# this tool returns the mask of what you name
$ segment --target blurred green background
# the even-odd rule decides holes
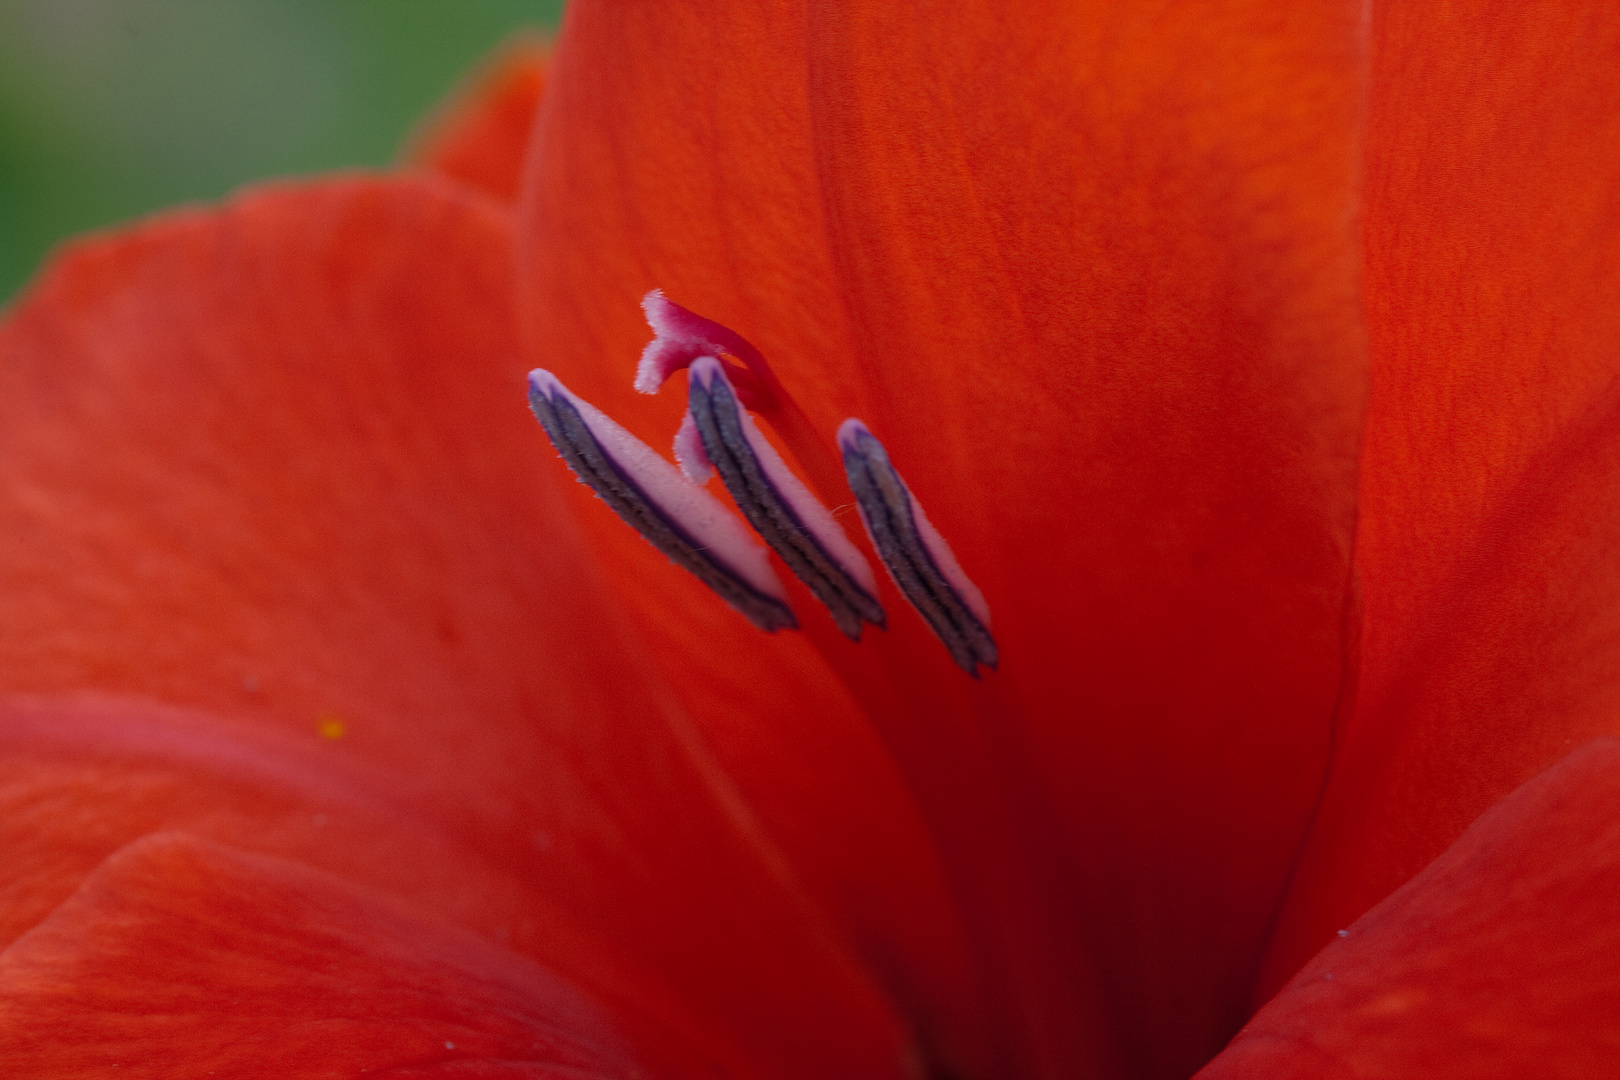
[[[563,0],[0,0],[0,304],[22,286],[57,239],[180,202],[216,198],[253,178],[390,162],[420,116],[498,43],[522,28],[554,28]]]

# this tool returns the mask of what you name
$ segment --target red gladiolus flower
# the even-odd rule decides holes
[[[1620,23],[1570,6],[1146,5],[605,5],[573,5],[543,91],[534,51],[508,54],[420,142],[415,170],[268,186],[66,249],[0,323],[0,1074],[33,1077],[875,1077],[1602,1076],[1620,1066],[1620,746],[1620,539]],[[648,331],[636,302],[653,288],[756,345],[781,386],[757,413],[835,512],[834,431],[860,416],[989,603],[1000,665],[972,679],[888,584],[876,585],[887,623],[851,642],[804,587],[783,576],[801,630],[764,634],[644,543],[570,478],[523,405],[522,374],[537,365],[649,443],[674,435],[682,405],[630,387]]]

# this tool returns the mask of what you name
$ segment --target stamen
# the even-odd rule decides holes
[[[935,632],[960,667],[977,678],[977,664],[996,668],[999,654],[989,630],[989,610],[979,589],[966,577],[946,543],[930,523],[892,465],[882,445],[859,420],[845,420],[837,434],[848,481],[873,544],[900,589]]]
[[[740,407],[723,365],[714,357],[702,357],[691,363],[689,383],[689,412],[707,456],[745,517],[802,581],[828,606],[839,629],[852,640],[859,640],[863,621],[883,626],[885,613],[875,597],[875,580],[870,567],[827,510],[794,475]]]
[[[712,495],[683,479],[677,469],[592,406],[571,394],[551,373],[538,368],[529,375],[529,402],[542,427],[571,470],[621,517],[674,562],[690,571],[754,624],[767,631],[798,626],[765,551]]]

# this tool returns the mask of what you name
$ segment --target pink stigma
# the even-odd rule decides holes
[[[661,291],[654,289],[643,298],[642,306],[648,322],[656,336],[645,348],[638,365],[634,386],[640,393],[655,394],[669,377],[701,357],[727,357],[736,362],[726,365],[729,378],[744,407],[757,412],[769,412],[780,401],[780,386],[758,349],[729,328],[698,315],[669,300]]]

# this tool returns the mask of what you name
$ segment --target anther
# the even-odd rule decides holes
[[[684,479],[677,469],[595,408],[570,393],[552,374],[539,368],[529,375],[529,400],[534,413],[553,444],[573,472],[631,526],[671,560],[691,572],[757,626],[768,631],[798,625],[766,553],[712,495]]]
[[[740,405],[721,362],[712,356],[693,360],[689,374],[689,414],[699,436],[706,461],[718,473],[742,513],[796,575],[827,605],[837,626],[849,639],[859,640],[863,621],[882,626],[885,612],[875,598],[875,581],[870,567],[827,510],[792,473]]]
[[[899,588],[937,635],[961,668],[976,678],[978,664],[996,668],[999,653],[989,630],[989,613],[981,592],[965,575],[942,537],[934,529],[890,462],[883,445],[857,420],[847,420],[840,426],[837,437],[848,481],[871,541]]]

